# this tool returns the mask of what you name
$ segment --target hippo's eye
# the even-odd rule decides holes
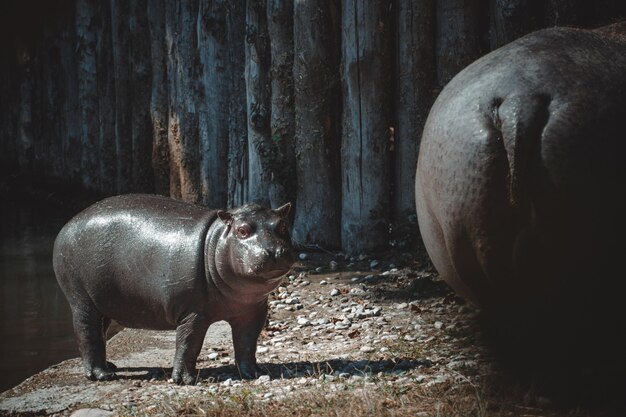
[[[237,236],[242,239],[248,238],[252,234],[252,230],[250,226],[245,224],[237,227],[236,232]]]

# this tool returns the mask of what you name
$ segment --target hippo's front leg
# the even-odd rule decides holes
[[[202,347],[205,336],[209,326],[209,322],[206,316],[193,313],[184,318],[179,324],[176,329],[176,349],[173,366],[172,379],[176,384],[190,385],[195,384],[197,379],[196,370],[196,362]]]
[[[244,379],[253,379],[257,377],[258,369],[256,362],[256,350],[258,338],[267,318],[268,307],[267,306],[267,300],[264,301],[255,306],[244,314],[229,321],[232,329],[232,335],[235,353],[235,360],[240,376]]]

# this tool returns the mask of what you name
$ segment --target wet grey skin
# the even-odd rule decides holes
[[[258,372],[255,355],[257,339],[267,318],[267,297],[279,284],[283,275],[289,271],[294,261],[288,226],[289,203],[277,209],[270,209],[252,204],[228,211],[213,210],[163,197],[137,194],[112,197],[98,202],[77,215],[62,228],[54,244],[53,261],[55,274],[72,310],[74,328],[87,377],[92,380],[110,380],[115,378],[115,367],[106,360],[106,332],[113,319],[124,327],[159,330],[176,330],[176,348],[171,379],[178,384],[194,384],[197,379],[196,362],[209,326],[214,322],[224,320],[231,324],[236,363],[242,378],[255,378]]]
[[[626,21],[594,30],[552,28],[531,33],[477,60],[462,71],[444,88],[431,109],[422,137],[416,175],[416,200],[419,228],[430,257],[442,277],[459,293],[482,306],[505,306],[515,300],[537,299],[539,293],[554,297],[564,283],[570,289],[577,284],[582,295],[589,291],[585,287],[601,266],[608,273],[623,270],[622,261],[626,203],[626,171],[624,161],[626,150]]]

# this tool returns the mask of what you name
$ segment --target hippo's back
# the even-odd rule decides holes
[[[173,306],[177,301],[187,297],[186,305],[201,303],[206,292],[204,276],[204,248],[206,233],[215,216],[215,212],[202,207],[159,196],[138,194],[112,197],[96,203],[77,215],[64,226],[55,242],[53,256],[55,274],[72,307],[92,302],[103,315],[112,318],[129,327],[171,328],[182,312]]]

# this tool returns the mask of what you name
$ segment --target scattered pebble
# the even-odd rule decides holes
[[[307,326],[311,325],[311,321],[303,317],[302,317],[297,320],[297,324],[301,326]]]

